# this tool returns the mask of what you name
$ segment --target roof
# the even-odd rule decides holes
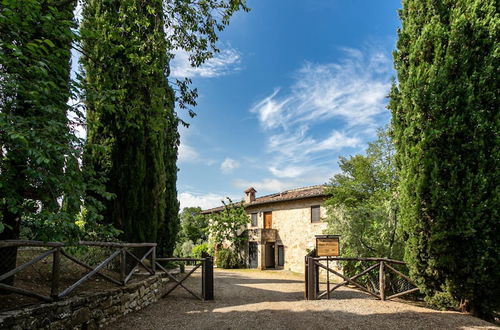
[[[231,205],[239,206],[243,203],[245,208],[250,207],[256,205],[268,204],[280,202],[296,200],[312,198],[317,197],[323,197],[327,195],[324,191],[325,185],[317,185],[313,186],[299,188],[285,191],[260,197],[258,197],[253,201],[249,203],[238,202]],[[203,214],[216,213],[221,211],[224,209],[224,205],[219,207],[213,208],[202,211]]]

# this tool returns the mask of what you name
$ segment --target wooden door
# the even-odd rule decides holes
[[[265,212],[264,215],[264,228],[267,229],[271,229],[272,227],[272,212]]]
[[[265,268],[268,269],[275,268],[275,243],[269,243],[269,242],[265,244]]]

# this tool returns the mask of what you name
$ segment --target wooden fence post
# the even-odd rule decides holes
[[[384,262],[382,261],[380,261],[379,276],[379,288],[380,298],[383,302],[385,299],[385,271]]]
[[[315,294],[314,296],[316,300],[317,298],[317,296],[320,290],[320,282],[319,278],[320,272],[320,268],[318,264],[317,263],[313,263],[315,270],[314,268],[315,276]]]
[[[151,259],[151,268],[154,275],[156,272],[156,246],[152,248]]]
[[[305,265],[304,280],[305,285],[304,298],[306,301],[308,298],[308,258],[306,255],[305,260]]]
[[[307,291],[308,295],[307,299],[310,300],[316,300],[317,296],[317,290],[316,292],[317,287],[316,280],[317,279],[316,272],[317,267],[316,266],[312,257],[308,257],[308,276],[307,274],[308,281],[307,285],[308,285]]]
[[[125,283],[126,277],[126,253],[125,248],[123,248],[121,249],[120,258],[120,276],[122,284],[122,285],[126,285],[126,281]]]
[[[56,248],[56,249],[53,253],[52,273],[51,286],[51,294],[50,294],[53,299],[57,299],[59,294],[60,271],[60,264],[61,256],[60,248]]]
[[[214,300],[214,285],[213,266],[213,262],[211,257],[205,257],[203,262],[202,273],[202,292],[203,300]]]

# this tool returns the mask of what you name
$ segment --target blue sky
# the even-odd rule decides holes
[[[390,113],[385,108],[391,80],[394,75],[391,54],[395,46],[399,21],[396,11],[401,7],[400,0],[291,0],[248,1],[251,13],[238,13],[220,37],[221,54],[199,69],[190,68],[185,54],[179,53],[172,64],[172,76],[190,76],[200,95],[196,109],[197,117],[189,120],[184,112],[179,114],[191,123],[189,129],[181,128],[181,142],[179,160],[178,190],[181,207],[198,206],[205,208],[218,206],[225,195],[239,201],[243,196],[243,190],[252,185],[257,191],[257,196],[299,187],[326,183],[332,175],[338,172],[338,157],[359,153],[375,138],[376,130],[390,121]]]

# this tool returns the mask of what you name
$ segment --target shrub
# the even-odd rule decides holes
[[[194,246],[192,249],[192,256],[195,258],[202,258],[205,252],[207,255],[208,253],[209,248],[208,243],[202,243],[204,244],[199,244]]]
[[[237,252],[232,249],[226,248],[220,248],[220,249],[216,251],[216,266],[220,268],[230,269],[239,268],[241,265]]]

